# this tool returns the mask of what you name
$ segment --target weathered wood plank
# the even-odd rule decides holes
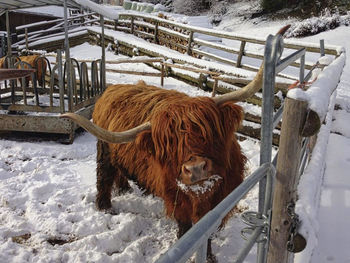
[[[289,254],[290,254],[287,250],[287,243],[289,236],[289,231],[291,226],[292,220],[287,210],[288,205],[295,204],[297,197],[297,184],[299,180],[299,166],[302,144],[301,146],[302,138],[301,134],[306,118],[307,102],[287,98],[285,101],[282,126],[277,163],[276,172],[275,189],[273,199],[273,203],[270,236],[270,241],[267,262],[270,263],[287,263]]]

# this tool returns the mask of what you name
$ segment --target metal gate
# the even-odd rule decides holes
[[[277,156],[272,161],[272,132],[282,118],[283,106],[274,113],[274,106],[273,102],[275,81],[276,75],[287,67],[292,63],[299,59],[301,64],[300,68],[299,77],[300,83],[306,82],[311,76],[311,71],[304,78],[305,55],[306,49],[303,48],[282,59],[281,58],[283,50],[283,39],[281,35],[274,36],[270,35],[266,41],[264,56],[264,71],[263,94],[261,139],[260,162],[260,167],[244,180],[244,182],[240,185],[212,210],[208,213],[176,242],[171,248],[156,261],[157,263],[184,262],[196,252],[196,262],[206,262],[207,242],[211,235],[216,232],[223,219],[250,190],[259,182],[259,206],[258,211],[249,211],[242,214],[242,220],[249,226],[242,230],[242,234],[249,236],[245,245],[238,254],[234,262],[238,263],[243,261],[256,242],[258,244],[257,257],[257,262],[261,263],[266,261],[269,239],[273,186]]]

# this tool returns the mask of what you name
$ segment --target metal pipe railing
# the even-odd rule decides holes
[[[213,232],[218,228],[226,214],[232,210],[243,196],[253,188],[259,180],[264,177],[269,170],[273,169],[271,163],[266,163],[261,166],[251,175],[247,178],[232,192],[212,210],[209,212],[197,223],[180,238],[173,247],[172,247],[155,262],[159,263],[184,262],[200,248],[208,239]]]
[[[264,71],[263,94],[262,113],[260,159],[260,165],[264,163],[270,163],[272,158],[272,147],[274,115],[273,117],[274,109],[274,93],[275,81],[277,70],[281,70],[288,65],[287,63],[291,61],[295,56],[296,52],[285,59],[279,64],[279,60],[283,51],[283,39],[281,35],[274,36],[269,35],[266,41],[266,45],[264,55]],[[270,207],[271,197],[272,179],[268,176],[259,181],[259,202],[257,218],[262,218],[267,216],[267,207]],[[267,242],[260,242],[258,245],[257,258],[257,262],[261,263],[265,261],[267,253]],[[267,233],[269,232],[269,228],[267,225]],[[281,65],[279,69],[278,65]]]
[[[256,241],[261,234],[262,234],[264,227],[260,226],[262,227],[256,227],[251,236],[247,241],[247,242],[243,248],[244,249],[241,249],[234,262],[234,263],[238,263],[243,262],[243,261],[246,257],[254,245],[255,245]]]
[[[282,118],[283,108],[284,110],[284,105],[282,104],[280,108],[276,111],[273,117],[273,128],[276,128],[279,122],[280,122]]]
[[[276,65],[276,74],[282,71],[286,68],[293,62],[305,55],[306,51],[306,49],[304,48],[301,49],[291,54],[285,58],[279,61]],[[305,61],[304,62],[305,64]]]

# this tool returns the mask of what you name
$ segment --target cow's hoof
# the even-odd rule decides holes
[[[107,210],[112,208],[112,205],[110,200],[102,199],[97,198],[96,201],[96,206],[98,210],[103,211]]]
[[[119,213],[113,208],[108,208],[110,209],[106,209],[103,211],[107,214],[113,215],[117,215]]]
[[[207,257],[207,263],[217,263],[218,262],[216,257],[212,254],[208,254]]]

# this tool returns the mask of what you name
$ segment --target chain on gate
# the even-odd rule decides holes
[[[306,246],[306,241],[304,237],[298,233],[299,228],[300,226],[300,222],[299,215],[295,213],[295,204],[296,203],[292,202],[287,206],[287,213],[289,216],[291,220],[291,222],[289,230],[289,235],[287,243],[287,249],[289,252],[296,253],[301,252]]]

